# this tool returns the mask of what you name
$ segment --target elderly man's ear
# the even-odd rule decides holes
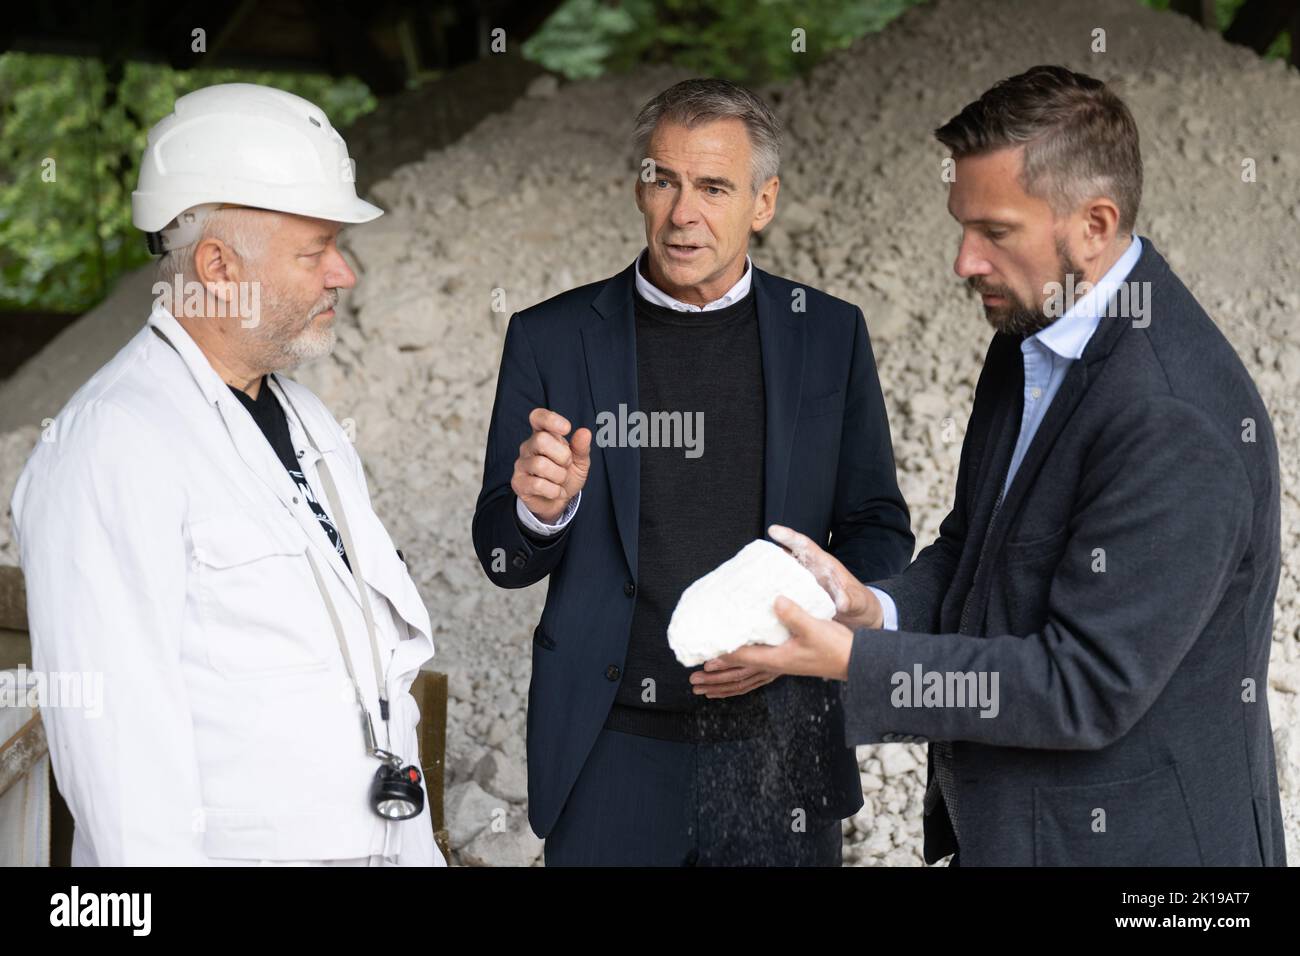
[[[201,241],[195,250],[195,270],[198,280],[205,285],[221,285],[238,282],[243,278],[243,262],[233,249],[220,239],[210,237]]]

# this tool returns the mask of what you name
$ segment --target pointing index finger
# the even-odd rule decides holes
[[[567,419],[557,413],[541,407],[533,409],[529,416],[529,422],[534,432],[543,431],[552,433],[562,438],[570,432],[571,426]]]

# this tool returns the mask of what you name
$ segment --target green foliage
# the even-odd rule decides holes
[[[357,80],[338,81],[326,76],[221,70],[176,71],[156,64],[127,63],[114,90],[103,65],[98,60],[7,52],[0,56],[0,310],[85,311],[106,295],[118,275],[149,260],[141,233],[131,225],[130,193],[134,189],[148,129],[171,110],[174,100],[188,91],[216,83],[242,81],[277,86],[311,99],[322,107],[335,125],[342,127],[377,104],[367,88]]]
[[[523,56],[571,79],[583,79],[597,77],[605,72],[605,63],[636,28],[636,20],[627,10],[594,0],[571,0],[564,4],[549,18],[544,27],[527,40],[522,46]]]
[[[130,199],[148,129],[169,111],[178,95],[219,82],[245,81],[275,85],[315,101],[340,129],[377,105],[367,88],[357,80],[338,81],[327,76],[201,69],[182,73],[158,64],[127,63],[114,83],[98,60],[15,53],[0,54],[0,310],[85,311],[105,296],[118,275],[149,260],[141,235],[130,223]],[[524,55],[569,78],[588,78],[650,62],[673,63],[698,73],[755,85],[786,80],[809,70],[828,53],[881,28],[920,0],[847,0],[843,2],[775,0],[567,0],[523,46]],[[1244,0],[1216,0],[1219,29],[1226,28]],[[1291,40],[1283,33],[1267,55],[1287,57]],[[793,52],[794,30],[804,30],[805,53]],[[1142,0],[1149,6],[1165,10],[1170,0]]]
[[[753,84],[786,80],[811,69],[827,52],[845,47],[862,35],[882,29],[891,19],[924,0],[848,0],[844,2],[801,3],[788,0],[627,0],[618,4],[595,0],[568,0],[522,48],[525,56],[572,79],[595,77],[606,71],[623,71],[643,62],[674,63],[698,73]],[[794,30],[803,30],[805,52],[793,52]]]

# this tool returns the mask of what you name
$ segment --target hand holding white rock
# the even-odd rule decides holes
[[[790,637],[772,607],[777,597],[784,595],[814,617],[829,621],[835,613],[835,605],[810,572],[783,549],[765,540],[757,540],[747,545],[735,556],[690,585],[681,596],[668,626],[668,642],[679,662],[686,666],[695,666],[749,644],[778,645]]]

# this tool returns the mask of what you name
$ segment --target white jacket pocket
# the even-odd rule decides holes
[[[233,680],[275,677],[327,669],[323,653],[336,645],[321,638],[331,636],[330,624],[319,598],[304,606],[301,595],[319,595],[305,554],[306,542],[279,526],[275,514],[234,512],[202,517],[190,524],[197,603],[204,649],[210,667]]]

